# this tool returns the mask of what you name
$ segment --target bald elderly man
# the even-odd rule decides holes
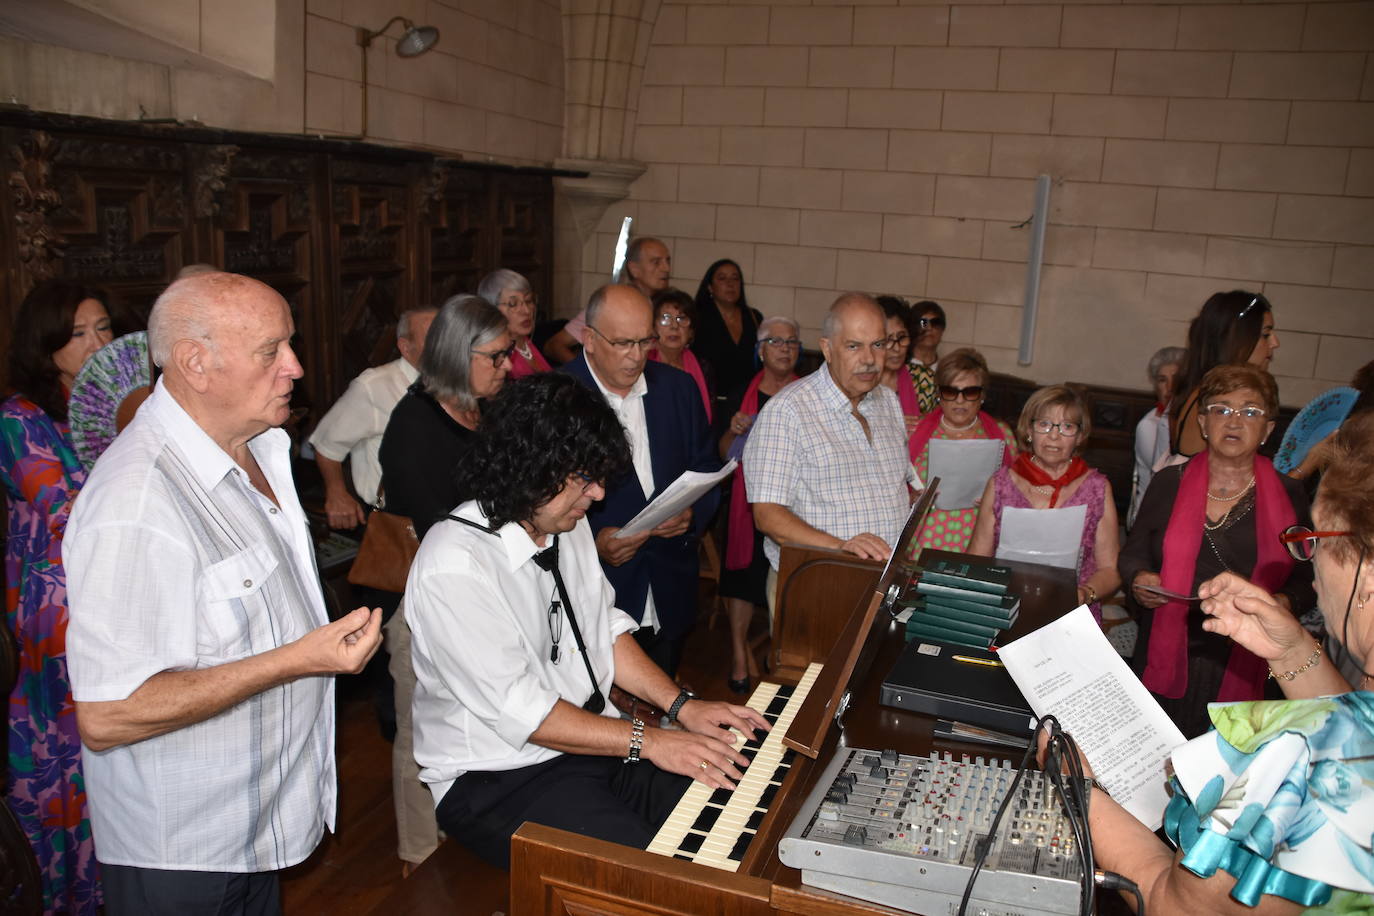
[[[285,422],[294,381],[303,373],[289,342],[295,330],[287,303],[271,288],[246,277],[211,271],[176,281],[155,302],[149,321],[149,349],[164,373],[135,418],[97,462],[72,513],[63,543],[70,617],[67,647],[97,858],[101,862],[106,914],[276,913],[280,910],[277,871],[306,859],[335,821],[334,674],[358,672],[380,645],[380,611],[358,608],[332,624],[327,618],[307,525],[293,485]]]
[[[826,365],[811,375],[786,387],[764,405],[752,427],[742,461],[756,528],[765,534],[765,553],[771,565],[767,594],[772,607],[781,542],[832,548],[877,561],[887,560],[908,511],[911,491],[923,487],[909,459],[902,410],[893,390],[879,384],[885,352],[890,347],[883,310],[872,298],[861,293],[844,293],[833,303],[823,323],[821,345]]]
[[[634,239],[627,247],[626,258],[620,277],[622,283],[635,289],[651,300],[654,295],[668,288],[671,274],[671,253],[660,239],[645,236]],[[560,364],[568,364],[576,357],[579,345],[586,345],[588,319],[586,308],[568,322],[545,343],[544,350]]]

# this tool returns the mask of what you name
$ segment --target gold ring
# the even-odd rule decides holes
[[[709,769],[709,762],[705,760],[701,762],[700,767],[704,770]]]

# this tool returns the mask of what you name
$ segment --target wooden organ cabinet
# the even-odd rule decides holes
[[[839,916],[901,913],[891,908],[801,885],[799,872],[780,863],[776,846],[842,740],[849,747],[892,748],[910,755],[930,752],[934,718],[879,705],[879,686],[904,645],[904,630],[880,605],[889,581],[910,582],[911,567],[896,563],[879,587],[880,565],[838,551],[785,546],[779,571],[780,605],[775,633],[772,677],[793,682],[812,661],[825,664],[787,733],[786,744],[798,751],[737,870],[733,872],[531,824],[524,825],[513,837],[509,911],[515,916],[640,916],[721,914],[728,916]],[[1007,638],[1022,635],[1077,604],[1075,586],[1071,572],[1002,561],[1014,569],[1013,590],[1022,596],[1022,612]],[[939,746],[957,753],[988,754],[986,747],[946,742]],[[835,723],[836,707],[849,701],[840,726]]]

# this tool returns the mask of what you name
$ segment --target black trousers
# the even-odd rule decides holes
[[[652,661],[656,664],[671,678],[675,678],[683,656],[686,642],[690,633],[674,638],[665,638],[660,630],[656,632],[647,627],[642,627],[633,633],[636,641]]]
[[[456,780],[435,811],[440,828],[490,864],[509,869],[511,835],[527,821],[638,848],[646,847],[692,780],[663,771],[647,761],[632,765],[613,757],[562,755],[549,761],[510,771],[470,772]]]
[[[234,873],[166,870],[112,865],[101,863],[101,874],[106,916],[184,916],[188,914],[213,914],[217,916],[280,916],[281,908],[278,872]]]

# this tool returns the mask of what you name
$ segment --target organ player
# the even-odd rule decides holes
[[[695,699],[650,660],[632,637],[635,621],[616,607],[585,515],[590,504],[604,495],[603,482],[628,471],[632,461],[623,429],[605,400],[567,376],[544,373],[507,384],[484,414],[476,443],[459,474],[462,492],[475,495],[429,531],[414,561],[405,594],[417,681],[414,703],[415,755],[436,802],[439,826],[490,863],[508,868],[511,836],[525,820],[641,848],[648,845],[692,778],[715,788],[733,788],[748,762],[735,748],[740,736],[769,726],[751,708]],[[613,684],[666,710],[677,728],[660,729],[621,719],[606,698]]]

